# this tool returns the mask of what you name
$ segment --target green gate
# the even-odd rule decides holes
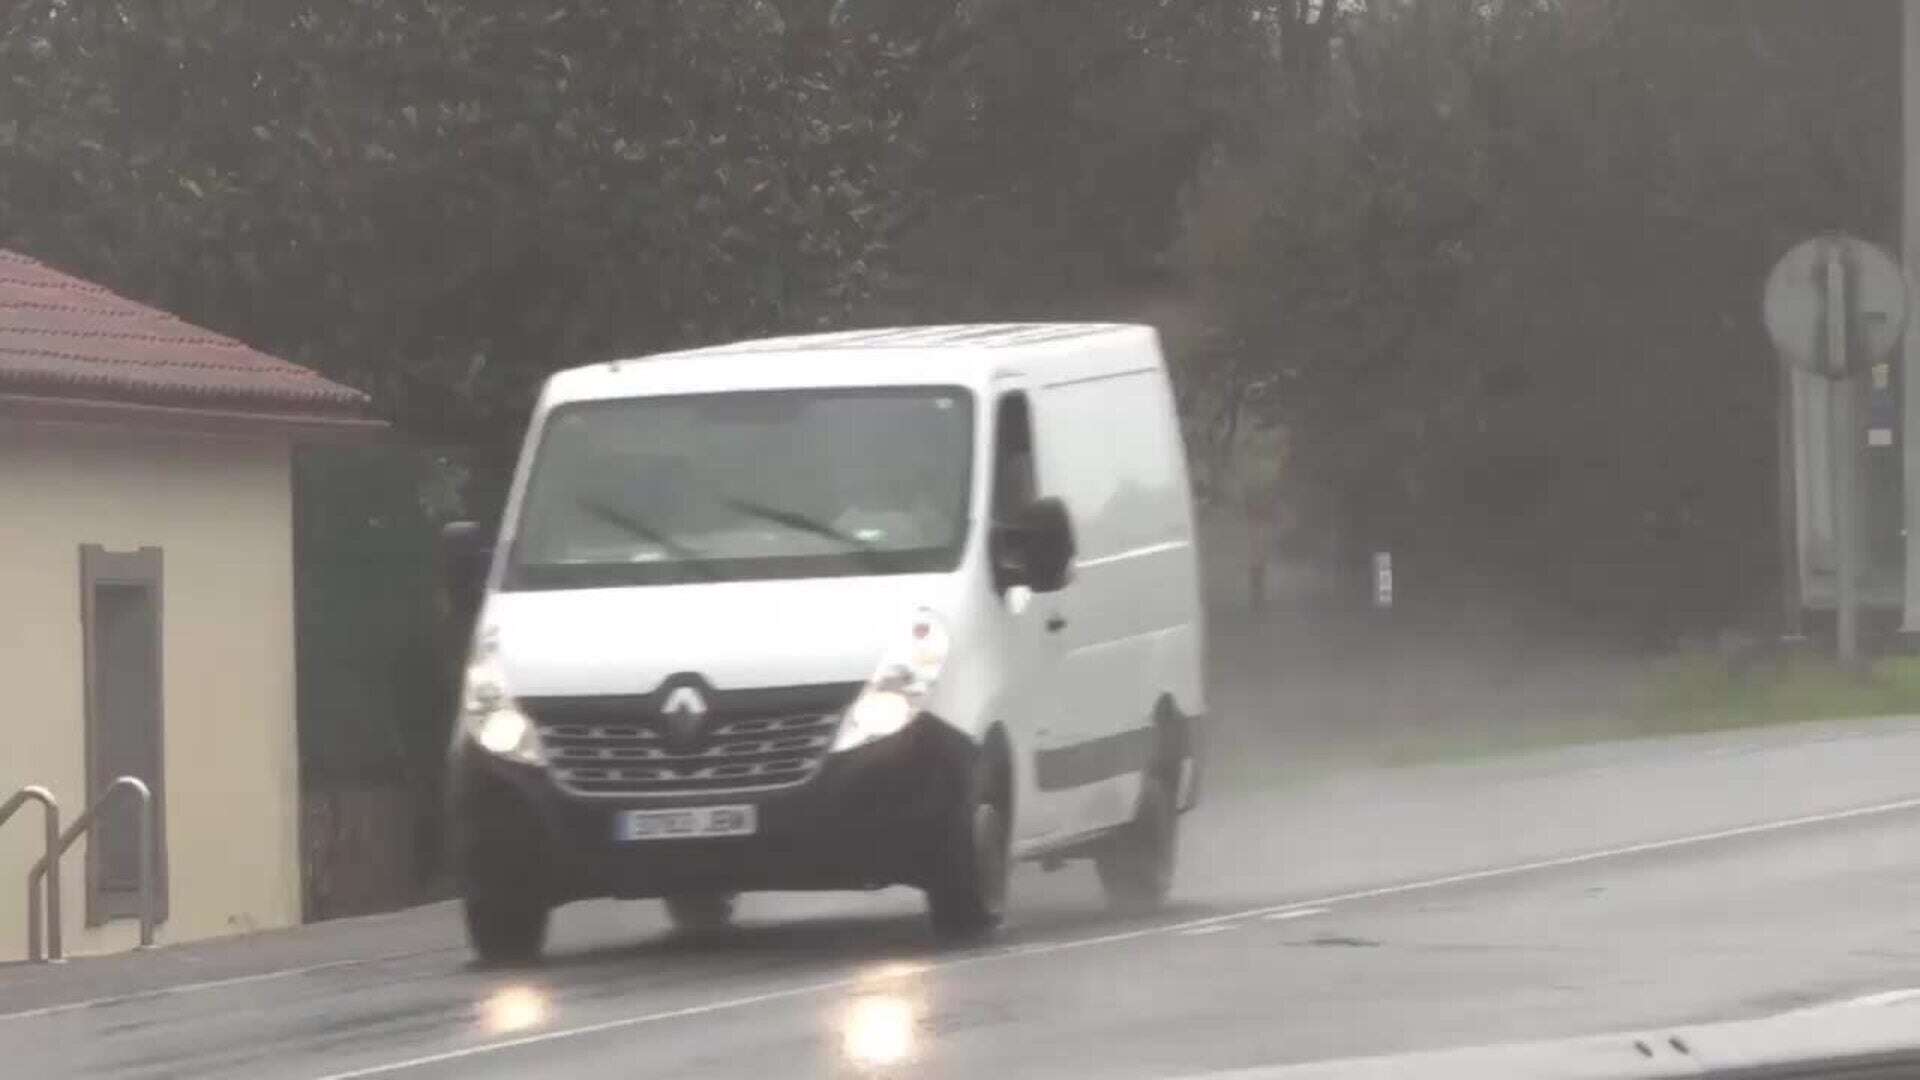
[[[437,640],[435,522],[427,504],[444,458],[410,446],[375,446],[302,448],[294,462],[297,699],[302,802],[302,843],[306,917],[320,919],[397,907],[426,896],[437,871],[438,798],[450,700],[447,667]]]

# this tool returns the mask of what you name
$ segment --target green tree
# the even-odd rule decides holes
[[[1255,140],[1213,159],[1195,184],[1178,250],[1201,300],[1221,309],[1243,349],[1220,376],[1228,402],[1259,390],[1253,410],[1289,427],[1296,466],[1337,497],[1359,541],[1408,547],[1447,564],[1498,570],[1587,603],[1679,602],[1714,612],[1764,606],[1771,588],[1775,384],[1753,297],[1770,261],[1792,241],[1827,227],[1890,240],[1898,73],[1892,4],[1829,6],[1733,2],[1681,4],[1429,1],[1346,5],[1315,64],[1269,68],[1270,126]],[[1676,543],[1658,539],[1665,521],[1688,521]]]
[[[839,35],[798,3],[558,2],[495,5],[436,0],[174,0],[82,4],[53,0],[10,8],[0,42],[0,240],[370,389],[406,427],[427,437],[509,446],[537,381],[560,365],[832,320],[861,303],[881,274],[898,188],[885,171],[902,116],[883,107],[898,61],[879,40]]]

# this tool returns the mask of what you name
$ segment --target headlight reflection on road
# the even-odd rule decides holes
[[[916,1018],[914,1005],[905,997],[884,993],[866,995],[853,1000],[843,1020],[842,1051],[849,1063],[865,1069],[890,1067],[908,1061],[914,1054]]]
[[[877,990],[882,989],[888,984],[901,980],[909,979],[925,972],[928,968],[928,964],[909,961],[887,961],[867,967],[859,973],[858,977],[862,984]]]
[[[522,1031],[543,1024],[550,1016],[550,1005],[546,993],[538,987],[516,984],[500,988],[482,1002],[479,1011],[480,1026],[488,1035],[503,1035]]]

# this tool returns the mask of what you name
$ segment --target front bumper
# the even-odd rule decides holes
[[[964,734],[924,713],[897,734],[828,758],[806,782],[772,791],[664,798],[578,796],[561,790],[542,768],[497,758],[462,738],[450,755],[449,806],[451,853],[464,882],[499,875],[539,889],[551,903],[602,896],[633,898],[704,892],[867,888],[895,884],[923,885],[931,879],[954,808],[964,800],[977,746]],[[757,806],[758,832],[752,837],[624,842],[614,840],[614,816],[624,810],[746,804]]]

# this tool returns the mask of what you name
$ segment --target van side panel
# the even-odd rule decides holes
[[[1130,348],[1115,357],[1108,373],[1063,380],[1042,387],[1033,397],[1042,491],[1065,499],[1073,516],[1078,550],[1074,580],[1057,600],[1066,621],[1060,750],[1040,757],[1035,770],[1041,788],[1082,788],[1074,815],[1088,829],[1128,820],[1137,798],[1139,775],[1154,747],[1152,721],[1158,701],[1169,696],[1184,715],[1202,713],[1198,587],[1186,471],[1167,378],[1155,350]]]

